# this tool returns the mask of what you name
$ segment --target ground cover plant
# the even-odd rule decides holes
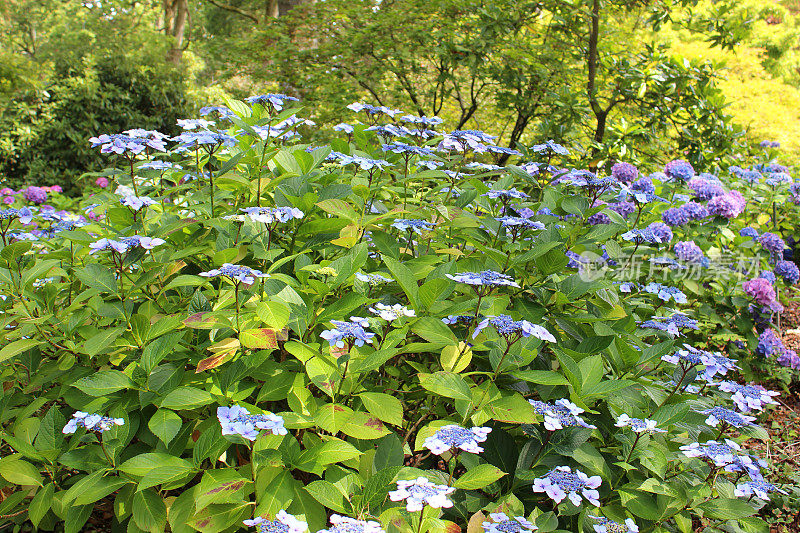
[[[604,174],[571,168],[570,149],[549,141],[517,151],[497,146],[486,132],[447,130],[439,119],[361,103],[349,106],[355,120],[336,126],[342,137],[322,147],[302,141],[313,125],[292,97],[271,94],[202,109],[203,118],[179,120],[183,133],[173,138],[146,130],[99,134],[89,142],[109,158],[110,168],[85,177],[95,186],[76,202],[40,187],[1,191],[8,207],[0,212],[2,311],[2,517],[16,529],[80,531],[100,502],[113,502],[113,527],[128,531],[395,532],[642,531],[767,531],[769,525],[757,516],[775,495],[794,506],[796,489],[771,482],[771,463],[742,445],[769,437],[757,420],[781,394],[750,382],[769,372],[779,390],[790,385],[800,362],[776,332],[782,294],[800,278],[785,241],[800,199],[800,187],[774,158],[776,147],[767,142],[758,161],[737,161],[701,174],[680,158],[651,173],[620,161]]]

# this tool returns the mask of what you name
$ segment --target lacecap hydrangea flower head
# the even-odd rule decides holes
[[[62,429],[62,433],[67,434],[75,433],[79,427],[83,427],[88,431],[102,433],[111,429],[115,426],[122,426],[126,422],[121,418],[114,418],[96,414],[92,414],[80,411],[77,411]]]
[[[587,423],[579,416],[585,411],[567,399],[559,399],[553,404],[548,403],[536,400],[529,400],[529,403],[533,406],[537,413],[543,416],[545,428],[549,431],[554,431],[563,429],[566,427],[573,427],[578,426],[590,429],[597,427]]]
[[[596,533],[639,533],[639,528],[631,518],[628,518],[622,523],[615,522],[603,517],[588,515],[591,518],[597,521],[599,523],[592,525]]]
[[[418,477],[417,479],[411,480],[403,480],[397,481],[397,490],[389,492],[389,497],[391,501],[406,501],[406,511],[413,512],[422,511],[426,505],[435,508],[449,508],[453,506],[453,503],[447,496],[456,490],[454,487],[449,487],[445,485],[438,485],[431,482],[426,477]]]
[[[433,454],[440,455],[454,448],[455,449],[477,454],[483,452],[483,448],[478,445],[486,440],[488,435],[492,429],[488,427],[474,427],[470,429],[464,428],[458,425],[451,424],[442,427],[431,436],[425,439],[423,446],[431,451]]]
[[[217,417],[220,423],[223,435],[239,435],[247,439],[252,441],[256,440],[262,430],[268,431],[275,435],[286,435],[288,432],[284,426],[284,422],[282,417],[269,413],[263,414],[251,415],[247,409],[240,406],[235,405],[230,407],[220,406],[217,410]]]
[[[244,525],[250,527],[256,527],[257,533],[305,533],[309,530],[306,522],[300,520],[283,510],[279,510],[273,521],[263,517],[258,517],[243,521]]]
[[[504,513],[490,513],[489,518],[490,521],[483,521],[482,526],[484,533],[532,533],[539,528],[523,517],[519,516],[511,518]]]
[[[532,488],[534,492],[545,492],[557,505],[568,496],[573,505],[580,506],[583,497],[593,505],[600,507],[599,493],[596,489],[602,484],[602,479],[598,476],[589,476],[578,470],[573,471],[569,466],[559,466],[547,473],[544,477],[535,479]]]
[[[386,533],[382,528],[379,522],[375,521],[370,521],[360,520],[335,514],[332,514],[329,520],[332,525],[327,529],[320,530],[318,533]]]

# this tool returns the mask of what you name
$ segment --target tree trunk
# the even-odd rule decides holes
[[[164,14],[164,29],[165,33],[173,38],[172,46],[167,55],[168,61],[175,63],[180,63],[184,45],[184,38],[189,16],[189,11],[188,0],[163,0]]]

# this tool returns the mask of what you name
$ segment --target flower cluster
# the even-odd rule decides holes
[[[414,480],[403,480],[397,481],[397,490],[389,492],[389,499],[392,501],[406,501],[406,511],[413,512],[422,511],[426,505],[435,508],[449,508],[453,506],[453,503],[447,496],[457,489],[443,485],[439,485],[432,483],[422,476]]]
[[[495,287],[508,286],[518,288],[520,287],[511,276],[497,272],[488,270],[480,272],[468,272],[458,273],[454,275],[446,273],[446,277],[458,283],[464,283],[469,285]]]
[[[551,342],[556,342],[555,338],[547,329],[542,326],[533,324],[525,320],[514,321],[512,317],[506,315],[500,315],[496,316],[487,316],[477,326],[473,334],[474,339],[482,330],[490,325],[494,327],[498,333],[505,337],[509,343],[513,342],[521,337],[527,337],[532,336],[541,340],[545,340]]]
[[[126,422],[121,418],[114,418],[105,416],[98,414],[93,414],[80,411],[74,413],[72,417],[62,429],[62,433],[67,434],[75,433],[80,426],[88,431],[102,433],[111,429],[115,426],[122,426]]]
[[[719,384],[719,390],[733,394],[731,400],[735,403],[738,409],[743,412],[749,412],[750,410],[761,411],[766,405],[773,404],[778,404],[772,397],[780,395],[778,392],[770,391],[758,385],[743,385],[730,381],[724,381]]]
[[[543,416],[545,428],[549,431],[554,431],[570,427],[574,427],[578,426],[590,429],[595,429],[596,427],[585,422],[580,415],[585,411],[573,403],[566,399],[559,399],[553,404],[548,403],[536,400],[529,400],[529,403],[533,406],[537,413]]]
[[[532,487],[534,492],[544,492],[557,504],[567,497],[575,506],[579,506],[584,498],[593,505],[600,507],[599,493],[596,489],[603,483],[599,476],[589,476],[578,470],[573,471],[569,466],[559,466],[547,473],[544,477],[535,479]]]
[[[285,435],[288,433],[284,425],[283,417],[269,413],[253,415],[245,408],[240,406],[235,405],[230,407],[220,406],[217,410],[217,417],[220,423],[223,435],[239,435],[247,439],[252,441],[256,440],[262,430],[270,432],[275,435]]]
[[[708,417],[705,422],[712,427],[717,427],[720,423],[729,425],[737,428],[750,425],[757,419],[720,406],[717,406],[709,409],[698,411],[709,416]]]
[[[667,431],[657,427],[657,421],[648,419],[633,418],[626,414],[622,414],[618,418],[615,424],[616,427],[630,427],[635,433],[646,433],[650,434],[657,433],[664,433]]]
[[[423,446],[436,455],[440,455],[454,448],[476,454],[483,452],[483,448],[479,447],[479,443],[485,442],[489,433],[491,432],[491,428],[485,427],[475,427],[468,429],[452,424],[441,427],[436,433],[425,440]]]
[[[370,307],[369,311],[383,319],[392,322],[403,317],[412,317],[416,316],[415,311],[408,308],[400,304],[390,305],[380,303],[376,303],[374,307]]]
[[[199,276],[212,278],[221,276],[226,277],[234,281],[234,283],[242,283],[245,285],[252,285],[259,278],[269,278],[269,274],[260,271],[246,266],[224,263],[220,268],[198,273]]]
[[[335,329],[323,331],[320,335],[323,339],[327,340],[332,347],[344,348],[345,343],[352,344],[359,347],[365,344],[374,342],[375,333],[368,332],[363,328],[368,327],[369,323],[366,319],[360,317],[350,316],[351,322],[332,320],[331,323]]]
[[[262,517],[257,517],[253,519],[243,521],[244,525],[250,527],[256,527],[258,533],[305,533],[309,530],[307,523],[298,519],[293,515],[287,513],[283,510],[279,510],[272,521]]]
[[[301,219],[305,216],[302,210],[292,207],[251,207],[239,209],[249,218],[253,221],[267,224],[271,224],[276,222],[285,223],[293,219]]]

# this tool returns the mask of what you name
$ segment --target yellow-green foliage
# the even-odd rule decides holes
[[[709,59],[718,64],[724,65],[723,76],[718,85],[723,90],[730,105],[729,109],[736,122],[748,128],[748,138],[755,143],[765,139],[780,141],[786,162],[800,162],[800,89],[787,84],[768,73],[762,65],[762,51],[748,47],[739,47],[733,52],[712,48],[701,42],[680,42],[673,46],[676,53],[688,58],[702,58]]]

